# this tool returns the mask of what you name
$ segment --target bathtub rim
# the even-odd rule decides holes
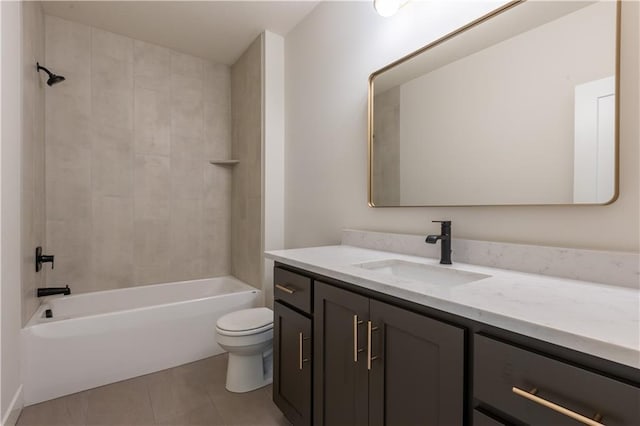
[[[25,331],[34,327],[67,322],[71,323],[80,320],[91,318],[96,318],[129,312],[144,311],[156,308],[184,304],[209,299],[213,299],[230,294],[238,294],[256,292],[264,291],[252,286],[231,275],[221,276],[191,280],[187,280],[163,283],[152,284],[148,284],[124,288],[102,290],[91,292],[73,294],[70,296],[58,295],[43,297],[38,307],[27,323],[21,329]],[[188,283],[196,283],[204,281],[208,281],[223,278],[230,278],[244,288],[234,292],[218,294],[213,296],[198,297],[184,300],[157,304],[126,309],[122,309],[75,317],[43,319],[43,315],[45,310],[50,308],[48,301],[66,297],[81,297],[85,295],[96,295],[117,292],[126,292],[127,290],[138,289],[146,287],[160,287],[173,286]]]

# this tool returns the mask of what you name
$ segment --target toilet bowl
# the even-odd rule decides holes
[[[226,390],[238,393],[247,392],[267,385],[272,382],[272,371],[273,311],[264,307],[237,311],[223,316],[216,323],[216,339],[218,344],[228,352],[228,361],[226,383]]]

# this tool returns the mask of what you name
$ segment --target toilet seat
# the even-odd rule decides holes
[[[261,327],[248,330],[233,331],[229,330],[224,330],[217,326],[216,330],[218,334],[226,336],[244,336],[258,334],[271,330],[273,328],[273,324],[268,324],[268,325]]]
[[[230,336],[243,336],[257,334],[271,330],[273,327],[273,311],[265,307],[259,308],[246,309],[230,313],[223,316],[217,321],[216,329],[219,334]]]

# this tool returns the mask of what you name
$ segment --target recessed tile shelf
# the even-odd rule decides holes
[[[210,164],[216,165],[229,166],[234,166],[238,164],[239,162],[239,160],[210,160]]]

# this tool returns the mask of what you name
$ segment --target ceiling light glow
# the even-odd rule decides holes
[[[405,1],[399,0],[374,0],[374,7],[378,14],[384,17],[390,17],[396,14],[399,9],[404,2]]]

